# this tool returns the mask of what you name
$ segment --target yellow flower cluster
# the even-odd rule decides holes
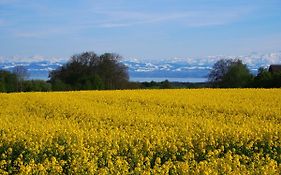
[[[28,93],[0,94],[0,174],[236,174],[277,174],[281,172],[281,89],[275,89],[199,89],[197,90],[144,90],[110,91],[53,92],[49,93]]]

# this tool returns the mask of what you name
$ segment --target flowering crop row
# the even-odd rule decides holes
[[[117,91],[91,91],[69,92],[0,94],[0,174],[236,174],[278,174],[281,170],[281,89],[264,90],[252,89],[237,89],[225,90],[201,89],[199,90],[139,90]]]

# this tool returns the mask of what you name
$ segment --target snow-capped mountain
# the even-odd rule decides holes
[[[229,59],[238,58],[242,60],[249,68],[253,73],[256,73],[259,67],[266,67],[272,64],[281,64],[281,52],[274,53],[264,54],[259,54],[255,53],[245,56],[211,56],[203,58],[184,58],[162,59],[124,59],[122,62],[128,67],[129,73],[131,80],[141,81],[148,80],[160,80],[167,79],[173,81],[179,80],[180,81],[205,81],[208,74],[214,63],[220,59]],[[25,58],[21,58],[15,57],[9,59],[0,57],[0,69],[11,70],[16,66],[24,66],[28,69],[31,79],[42,79],[47,80],[49,72],[61,66],[66,63],[67,59],[60,59],[56,58],[46,59],[43,57],[36,56],[36,57]]]
[[[246,64],[253,74],[256,74],[259,67],[267,67],[272,64],[281,64],[281,52],[274,53],[264,54],[253,53],[249,55],[243,56],[225,56],[221,55],[217,56],[210,56],[203,58],[180,58],[151,60],[147,59],[138,60],[136,59],[131,60],[127,60],[123,63],[128,66],[130,71],[129,70],[131,77],[162,77],[181,78],[185,77],[202,78],[206,78],[214,63],[221,59],[241,59],[245,65]]]
[[[32,79],[40,79],[47,80],[48,78],[49,72],[56,69],[64,64],[64,62],[56,62],[44,61],[40,61],[28,62],[30,61],[24,62],[25,61],[17,62],[11,62],[13,61],[3,62],[4,61],[0,62],[0,69],[2,69],[12,71],[14,67],[19,66],[23,66],[27,69],[30,76],[29,78]]]

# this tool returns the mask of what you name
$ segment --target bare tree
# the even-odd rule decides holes
[[[248,86],[252,78],[252,76],[249,69],[248,69],[247,65],[243,64],[241,60],[237,59],[221,59],[214,64],[212,69],[209,74],[209,81],[214,87],[233,88],[239,88]]]
[[[17,91],[22,91],[23,89],[23,84],[24,80],[26,80],[29,76],[29,74],[27,68],[23,66],[16,66],[15,68],[14,66],[13,72],[17,77]]]

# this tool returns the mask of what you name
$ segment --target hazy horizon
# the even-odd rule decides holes
[[[169,81],[194,82],[199,82],[206,81],[206,78],[214,63],[221,59],[233,59],[238,58],[243,61],[244,64],[246,64],[250,71],[255,75],[260,67],[268,68],[269,65],[274,64],[281,64],[281,52],[276,52],[274,53],[268,53],[264,54],[254,53],[248,55],[240,56],[211,56],[203,58],[183,58],[161,59],[154,60],[144,59],[137,59],[133,58],[129,59],[124,58],[121,61],[124,65],[128,67],[128,72],[130,76],[130,81],[162,81],[168,79]],[[14,67],[19,66],[24,66],[30,73],[30,79],[38,79],[47,80],[49,72],[56,69],[66,63],[68,59],[52,58],[48,58],[40,56],[28,57],[19,57],[5,58],[0,56],[0,69],[8,70],[12,71]]]

